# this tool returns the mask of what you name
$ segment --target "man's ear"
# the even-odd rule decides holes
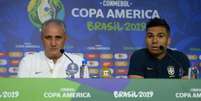
[[[68,39],[68,37],[66,33],[65,34],[64,38],[65,40],[66,42]]]

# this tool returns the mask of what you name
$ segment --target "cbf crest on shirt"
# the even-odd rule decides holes
[[[171,77],[175,77],[175,66],[170,65],[170,66],[167,67],[168,76]]]

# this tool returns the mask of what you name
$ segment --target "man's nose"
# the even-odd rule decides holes
[[[51,45],[52,47],[56,47],[56,40],[54,39],[51,40]]]
[[[158,43],[158,39],[159,38],[155,37],[152,39],[152,43]]]

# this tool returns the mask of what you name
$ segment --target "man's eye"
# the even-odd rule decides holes
[[[45,39],[51,39],[51,36],[45,36]]]
[[[152,38],[154,36],[152,35],[147,35],[148,38]]]
[[[163,35],[159,35],[159,37],[163,37]]]
[[[60,36],[56,36],[56,39],[62,39],[62,37]]]
[[[161,34],[157,37],[162,38],[164,37],[164,34]]]

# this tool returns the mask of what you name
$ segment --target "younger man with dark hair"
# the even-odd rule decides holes
[[[149,21],[146,26],[146,44],[147,48],[144,48],[134,52],[131,57],[130,62],[128,76],[128,78],[187,78],[188,72],[188,68],[190,67],[190,63],[186,55],[178,51],[172,50],[167,48],[169,45],[171,41],[170,34],[170,28],[166,21],[164,19],[154,18]]]

